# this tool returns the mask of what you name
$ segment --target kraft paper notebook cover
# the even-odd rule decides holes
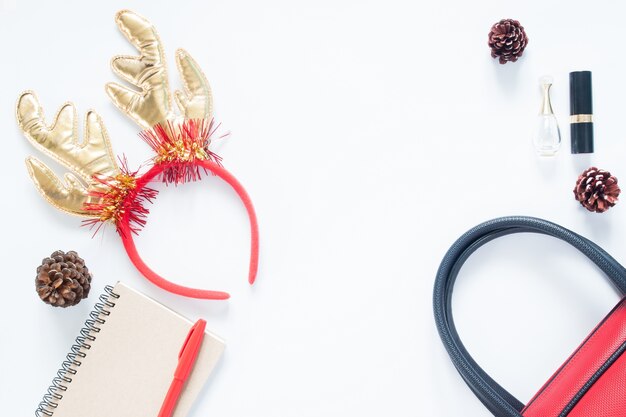
[[[100,299],[81,333],[36,413],[39,416],[70,417],[156,417],[159,411],[173,377],[181,348],[193,323],[155,301],[121,283],[112,288],[108,287]],[[206,333],[195,365],[172,417],[185,417],[224,350],[224,342],[210,333]]]

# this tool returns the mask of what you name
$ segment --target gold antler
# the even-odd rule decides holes
[[[140,91],[134,90],[116,83],[108,83],[105,89],[115,105],[144,129],[151,129],[154,125],[177,118],[172,108],[165,58],[160,40],[155,28],[148,20],[131,11],[124,10],[117,13],[116,23],[129,42],[139,50],[141,56],[117,56],[112,59],[111,64],[114,72],[124,80],[137,87]],[[210,119],[212,115],[212,100],[210,87],[200,68],[185,50],[179,49],[176,53],[177,66],[184,82],[184,92],[176,91],[176,101],[185,119]]]
[[[104,125],[100,117],[93,111],[89,111],[85,118],[84,139],[82,143],[78,142],[78,132],[77,113],[73,103],[65,103],[58,112],[52,125],[46,125],[43,110],[34,92],[24,92],[18,100],[16,113],[18,124],[27,138],[36,148],[57,161],[73,173],[66,173],[64,177],[65,181],[60,180],[44,163],[31,156],[26,161],[29,173],[39,191],[48,202],[58,208],[71,214],[87,217],[98,217],[98,215],[84,209],[85,203],[90,202],[89,187],[94,184],[93,175],[114,176],[121,173],[114,157]]]
[[[208,81],[200,68],[190,55],[184,49],[177,49],[176,56],[177,66],[182,78],[185,92],[175,91],[178,108],[183,112],[186,119],[211,119],[213,112],[212,93]]]

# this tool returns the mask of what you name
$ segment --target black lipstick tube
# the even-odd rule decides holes
[[[594,153],[594,141],[593,122],[592,117],[593,113],[592,104],[592,73],[589,71],[578,71],[570,73],[570,116],[571,138],[571,154]]]

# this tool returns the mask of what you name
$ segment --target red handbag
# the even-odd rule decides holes
[[[597,265],[609,278],[622,294],[626,294],[626,269],[594,243],[556,224],[537,218],[516,216],[495,219],[477,226],[467,232],[454,243],[443,259],[437,274],[434,292],[434,312],[439,333],[453,363],[468,385],[487,408],[497,417],[626,417],[626,356],[624,352],[626,348],[626,297],[609,313],[527,404],[523,404],[492,379],[471,357],[460,340],[453,321],[451,309],[451,296],[454,282],[461,267],[468,257],[479,247],[495,238],[512,233],[529,232],[545,234],[559,238],[573,245]]]

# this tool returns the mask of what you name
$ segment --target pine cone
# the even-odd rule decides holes
[[[488,36],[488,44],[491,49],[491,56],[499,59],[499,64],[505,64],[510,61],[515,62],[518,58],[522,56],[524,50],[528,42],[528,38],[523,27],[521,26],[519,21],[511,19],[503,19],[493,25]]]
[[[607,171],[599,169],[595,167],[590,167],[579,176],[574,189],[575,198],[588,210],[594,212],[601,213],[606,211],[617,203],[619,195],[621,191],[619,187],[617,178]]]
[[[36,287],[37,292],[42,301],[56,307],[66,307],[75,305],[88,296],[92,277],[82,258],[81,259],[75,251],[70,251],[66,253],[62,251],[55,251],[50,257],[43,259],[42,264],[37,268]]]

